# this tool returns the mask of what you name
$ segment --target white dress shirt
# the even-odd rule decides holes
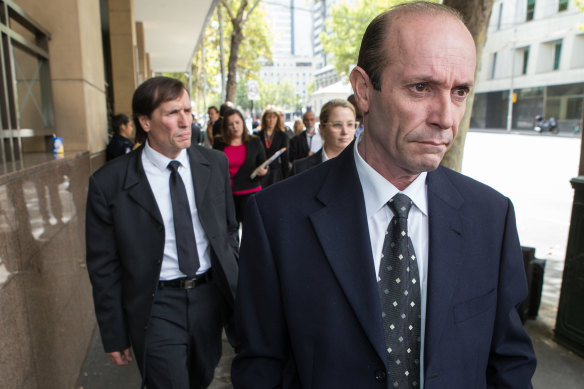
[[[316,127],[312,135],[306,134],[307,136],[307,140],[309,147],[309,151],[313,153],[315,153],[322,148],[323,144],[323,142],[320,134],[317,128]]]
[[[377,279],[380,265],[385,233],[394,214],[386,203],[400,191],[370,166],[360,155],[357,147],[362,138],[362,133],[354,144],[354,156],[358,174],[364,194],[366,212],[375,270]],[[421,282],[421,324],[420,377],[421,388],[423,388],[425,323],[425,315],[426,309],[429,229],[428,218],[428,210],[426,180],[427,173],[423,172],[401,193],[407,195],[414,202],[408,216],[408,233],[412,241],[418,261],[419,278]]]
[[[172,206],[170,195],[169,181],[171,172],[167,167],[172,160],[153,149],[146,142],[141,158],[146,175],[162,217],[165,233],[165,241],[160,280],[170,280],[187,276],[179,270]],[[185,185],[190,207],[200,265],[197,274],[202,274],[211,267],[209,241],[200,222],[195,201],[195,195],[188,154],[184,148],[176,159],[181,163],[178,171]]]

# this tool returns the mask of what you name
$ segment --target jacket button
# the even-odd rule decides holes
[[[378,382],[382,383],[385,382],[386,376],[386,375],[385,371],[379,370],[378,369],[375,373],[375,378]]]

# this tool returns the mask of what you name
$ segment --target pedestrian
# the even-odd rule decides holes
[[[536,362],[533,346],[518,316],[517,307],[527,296],[527,284],[512,202],[491,188],[440,165],[443,156],[454,142],[474,81],[476,54],[473,38],[456,11],[437,2],[406,2],[376,17],[367,28],[361,43],[357,64],[349,76],[357,103],[364,115],[364,132],[336,158],[252,196],[248,201],[241,248],[239,282],[235,312],[242,346],[232,365],[233,388],[311,387],[318,388],[441,388],[456,389],[481,388],[530,388]]]
[[[239,224],[242,221],[245,204],[249,196],[261,190],[261,177],[265,176],[268,171],[268,167],[261,168],[260,166],[266,159],[264,149],[259,138],[249,133],[243,116],[240,111],[233,109],[227,111],[224,116],[221,137],[216,139],[214,148],[225,153],[229,162],[229,172],[231,179],[231,188],[233,195],[236,213],[236,218]],[[259,167],[256,176],[252,178],[252,173]]]
[[[134,147],[134,143],[131,139],[133,134],[133,129],[132,124],[129,119],[125,114],[120,114],[112,116],[112,125],[114,133],[109,143],[106,148],[106,161],[109,161],[113,159],[126,154],[132,151]]]
[[[354,133],[357,126],[355,109],[353,105],[346,100],[338,99],[333,99],[326,103],[321,109],[319,117],[319,128],[323,141],[323,147],[314,154],[310,156],[293,161],[291,175],[297,174],[308,169],[337,156],[349,145],[354,138]]]
[[[90,178],[86,214],[86,244],[87,266],[93,289],[94,304],[104,349],[115,365],[127,365],[132,360],[131,347],[146,386],[150,389],[161,388],[204,388],[209,385],[221,355],[223,326],[230,323],[237,275],[238,230],[230,188],[227,159],[223,153],[200,146],[191,146],[191,104],[188,92],[180,81],[165,77],[155,77],[146,81],[136,89],[132,102],[134,125],[145,141],[138,149],[102,167]]]
[[[286,178],[289,172],[288,155],[289,140],[284,131],[284,126],[278,109],[273,106],[267,106],[264,110],[261,120],[261,129],[258,134],[261,141],[264,147],[266,157],[269,158],[281,149],[286,149],[275,161],[271,163],[267,174],[262,177],[261,183],[263,189]]]

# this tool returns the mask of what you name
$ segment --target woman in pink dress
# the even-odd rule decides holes
[[[252,179],[251,175],[254,170],[265,161],[266,158],[264,149],[259,138],[250,134],[247,128],[242,114],[237,109],[230,109],[224,114],[221,131],[221,137],[216,137],[214,141],[213,148],[224,152],[228,158],[229,166],[229,172],[231,179],[231,186],[235,207],[237,220],[241,223],[243,216],[243,211],[248,197],[252,194],[262,189],[260,182],[262,177],[268,172],[268,167],[258,170],[256,177]]]

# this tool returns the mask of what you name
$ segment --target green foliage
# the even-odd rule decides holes
[[[337,72],[343,76],[348,76],[350,66],[356,64],[362,37],[367,26],[375,16],[397,4],[408,2],[403,0],[357,0],[352,5],[342,2],[335,6],[331,10],[331,16],[325,23],[326,31],[320,34],[320,38],[324,51],[333,56],[332,61]]]
[[[269,105],[274,105],[279,107],[285,111],[296,111],[301,109],[302,105],[301,97],[297,94],[293,85],[287,80],[278,84],[272,83],[266,83],[260,80],[259,82],[260,96],[260,100],[256,101],[255,108],[262,109]]]
[[[205,31],[203,41],[196,53],[193,63],[193,98],[200,101],[205,93],[206,105],[221,104],[220,36],[218,15],[215,11]],[[238,57],[238,80],[258,79],[259,70],[263,61],[271,60],[271,49],[272,41],[270,32],[265,21],[265,11],[259,6],[253,12],[244,25],[243,30],[244,39],[241,44]],[[227,71],[227,62],[229,57],[231,36],[233,27],[228,17],[228,13],[222,9],[223,23],[224,47],[225,52],[224,63],[225,71]],[[242,0],[228,0],[227,3],[235,14]],[[202,60],[202,49],[203,45],[205,49],[204,68]],[[247,82],[238,82],[246,87]]]
[[[186,74],[183,72],[164,72],[160,74],[162,76],[171,78],[176,79],[180,81],[188,88],[188,80]]]

